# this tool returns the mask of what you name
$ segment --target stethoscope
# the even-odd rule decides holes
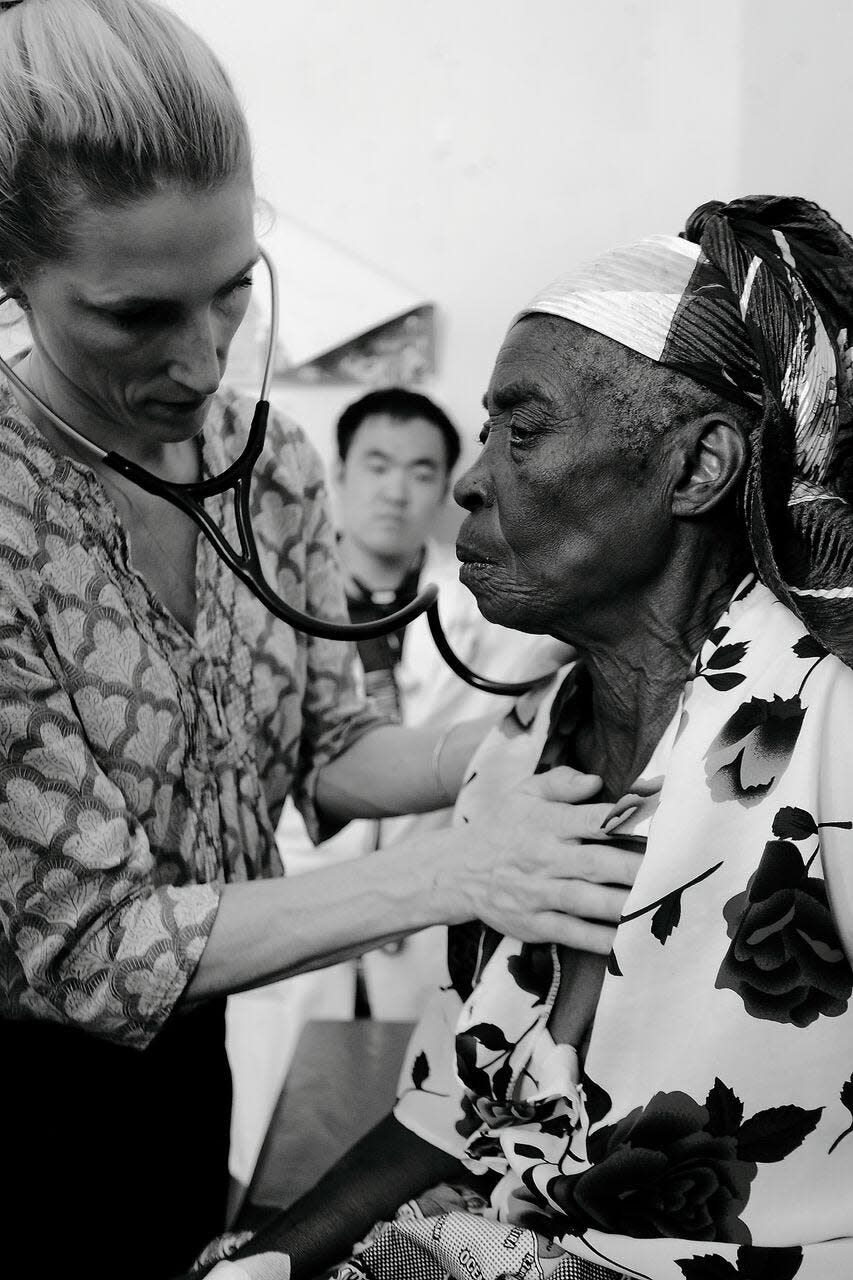
[[[19,392],[33,399],[52,424],[105,465],[143,489],[172,503],[194,521],[224,563],[272,614],[296,630],[318,638],[355,642],[395,632],[425,612],[432,637],[441,658],[460,679],[478,690],[499,695],[520,696],[538,682],[493,682],[470,671],[452,650],[441,626],[435,584],[428,584],[413,601],[385,618],[356,624],[333,622],[311,616],[290,605],[270,587],[263,573],[251,524],[250,491],[253,470],[264,444],[270,407],[269,396],[278,331],[278,285],[274,264],[264,249],[258,248],[269,274],[271,303],[268,342],[259,400],[255,408],[246,445],[241,455],[218,476],[182,484],[164,479],[113,451],[105,451],[67,424],[0,358],[0,367]],[[202,506],[205,499],[232,490],[239,549],[234,547]]]

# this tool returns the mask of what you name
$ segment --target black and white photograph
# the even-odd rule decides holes
[[[0,1080],[3,1098],[0,1275],[37,1280],[852,1280],[853,1233],[853,5],[832,0],[13,0],[0,4]]]

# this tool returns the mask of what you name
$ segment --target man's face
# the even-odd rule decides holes
[[[354,433],[346,459],[338,463],[337,480],[342,530],[370,554],[389,559],[414,558],[430,534],[446,497],[448,478],[444,437],[438,427],[423,418],[395,419],[386,414],[374,414],[365,418]]]
[[[533,316],[515,324],[501,348],[485,399],[489,417],[482,434],[483,452],[456,485],[455,498],[469,513],[459,532],[456,551],[462,563],[460,579],[474,593],[482,613],[492,621],[524,631],[548,633],[577,642],[614,626],[614,607],[625,615],[665,562],[670,521],[661,449],[655,446],[643,469],[617,442],[605,385],[591,394],[582,373],[582,358],[572,352],[576,327],[553,317]]]

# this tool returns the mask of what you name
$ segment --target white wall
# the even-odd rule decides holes
[[[838,0],[577,0],[305,0],[171,0],[172,7],[207,36],[229,67],[248,112],[257,152],[258,191],[283,210],[434,298],[442,314],[439,371],[430,389],[457,418],[471,452],[481,418],[479,403],[497,346],[512,315],[537,287],[574,262],[613,243],[657,231],[678,231],[687,212],[703,200],[777,188],[814,195],[853,225],[846,136],[853,106],[848,58],[853,42],[853,5]],[[283,398],[326,450],[333,415],[357,390],[286,391]]]
[[[744,18],[742,143],[738,178],[744,192],[772,191],[803,195],[826,207],[848,230],[853,231],[853,6],[846,0],[744,0]]]

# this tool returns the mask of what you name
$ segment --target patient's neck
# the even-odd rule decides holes
[[[576,764],[586,771],[599,774],[604,780],[603,799],[615,799],[624,794],[647,763],[674,714],[693,658],[725,609],[745,569],[734,558],[711,555],[696,576],[679,572],[665,576],[638,599],[611,614],[609,629],[590,638],[572,636],[591,681],[590,707],[575,736]]]

